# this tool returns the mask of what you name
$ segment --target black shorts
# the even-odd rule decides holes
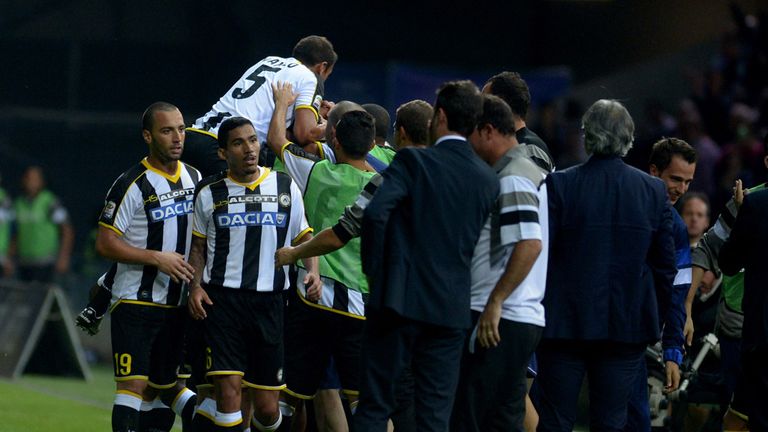
[[[177,371],[183,355],[184,331],[185,320],[187,312],[185,308],[173,308],[121,302],[112,310],[111,331],[113,354],[113,361],[116,381],[141,380],[148,380],[150,386],[162,389],[174,387],[177,380]]]
[[[179,379],[187,379],[187,387],[194,390],[195,388],[209,384],[206,380],[205,375],[207,371],[206,366],[206,354],[207,346],[205,341],[203,321],[195,320],[188,317],[186,323],[184,351],[183,361],[178,374]]]
[[[212,306],[205,305],[208,316],[203,322],[208,349],[206,362],[208,367],[207,377],[214,377],[218,375],[241,375],[245,386],[267,390],[280,390],[285,387],[283,379],[283,322],[284,306],[282,293],[261,293],[249,290],[223,288],[208,285],[204,287],[213,304]]]
[[[287,387],[286,392],[301,399],[309,399],[313,398],[325,376],[332,356],[333,357],[343,393],[351,395],[358,395],[360,377],[361,345],[366,320],[355,318],[309,306],[294,291],[286,311],[286,355],[285,374]]]

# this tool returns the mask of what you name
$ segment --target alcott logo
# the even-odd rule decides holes
[[[193,201],[187,200],[152,209],[150,211],[150,219],[152,223],[182,215],[192,213],[193,209]]]
[[[218,227],[232,227],[255,226],[261,226],[265,225],[272,226],[284,227],[286,222],[286,214],[279,212],[247,212],[243,213],[230,213],[217,215],[215,220]]]
[[[162,201],[164,200],[171,199],[184,196],[189,196],[194,194],[194,189],[189,188],[187,189],[174,190],[160,195],[158,199]]]

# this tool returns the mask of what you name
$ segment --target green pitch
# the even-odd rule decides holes
[[[0,432],[46,432],[53,431],[62,432],[105,431],[111,430],[111,408],[115,390],[111,368],[97,367],[92,370],[93,374],[93,381],[89,383],[77,379],[43,376],[26,375],[15,381],[0,379]]]

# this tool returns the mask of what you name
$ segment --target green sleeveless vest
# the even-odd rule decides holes
[[[11,221],[11,214],[12,210],[9,202],[9,198],[6,192],[0,187],[0,258],[6,257],[10,243]]]
[[[395,156],[395,151],[389,148],[380,146],[375,144],[373,148],[370,152],[372,156],[388,165],[391,163]]]
[[[58,226],[53,222],[51,213],[54,209],[56,198],[50,191],[42,190],[32,201],[25,197],[18,198],[15,203],[15,211],[17,231],[17,252],[21,262],[41,262],[54,260],[57,255],[59,246],[59,237]]]
[[[344,212],[345,207],[354,203],[361,191],[375,173],[361,171],[347,164],[334,164],[326,160],[315,163],[310,175],[304,197],[305,208],[309,224],[317,232],[336,224],[340,215]],[[362,271],[360,256],[360,238],[354,238],[339,250],[319,257],[319,272],[321,276],[327,277],[342,283],[349,289],[365,294],[369,292],[366,278]]]

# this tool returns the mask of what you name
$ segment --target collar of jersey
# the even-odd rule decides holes
[[[229,180],[236,184],[247,188],[253,191],[262,181],[266,178],[270,171],[270,169],[266,167],[259,167],[263,171],[258,178],[253,182],[249,184],[241,183],[233,179],[228,172],[227,176]]]
[[[150,165],[146,156],[141,162],[147,169],[162,176],[167,179],[175,183],[179,180],[181,173],[181,162],[177,162],[177,167],[175,175],[170,175],[163,171],[160,170]]]

